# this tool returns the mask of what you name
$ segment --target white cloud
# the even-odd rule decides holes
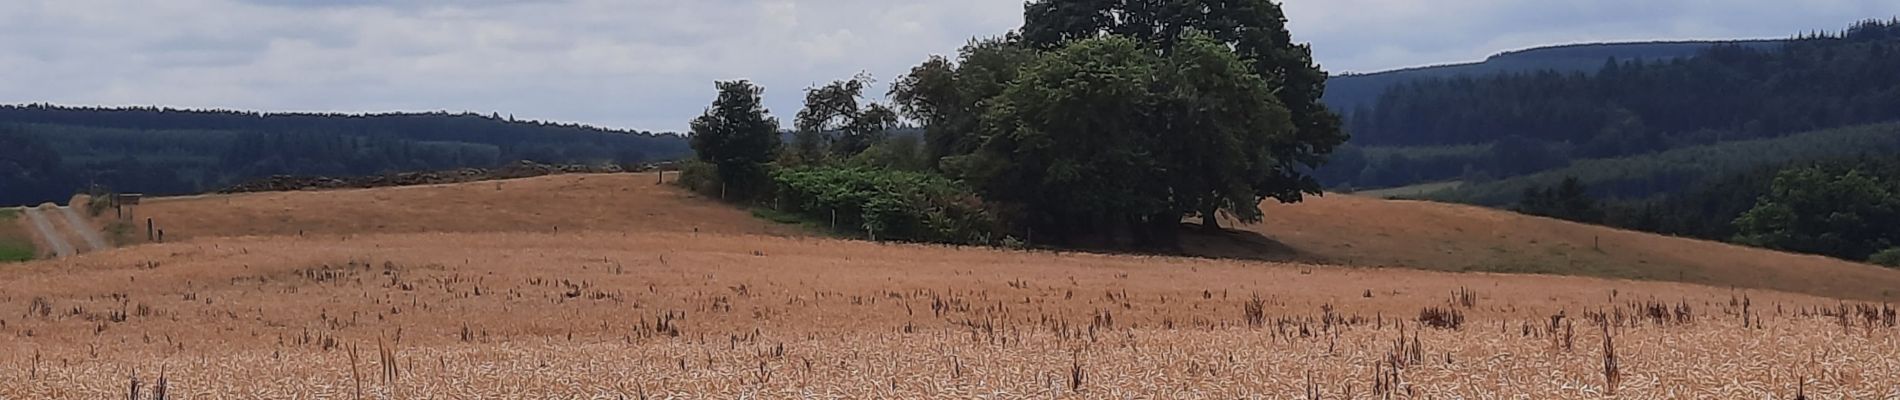
[[[931,54],[950,54],[972,37],[998,35],[1021,25],[1021,0],[171,0],[11,0],[0,13],[0,102],[206,107],[295,111],[464,110],[653,130],[679,130],[712,99],[712,80],[745,78],[767,85],[768,105],[786,120],[796,111],[803,87],[868,71],[886,82]],[[1577,41],[1665,38],[1779,37],[1810,29],[1838,29],[1854,19],[1900,14],[1900,4],[1882,0],[1819,0],[1795,5],[1764,0],[1535,0],[1289,0],[1287,7],[1297,39],[1314,43],[1319,60],[1335,71],[1362,71],[1481,58],[1498,50]]]

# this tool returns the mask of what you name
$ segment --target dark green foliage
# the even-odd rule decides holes
[[[1869,258],[1869,262],[1878,265],[1896,268],[1900,268],[1900,247],[1894,247],[1882,251],[1875,254]]]
[[[699,160],[712,165],[720,187],[717,194],[726,199],[745,199],[759,194],[768,184],[766,164],[772,161],[779,145],[779,124],[762,105],[763,89],[746,80],[717,82],[718,97],[702,116],[691,121],[691,143]]]
[[[1021,213],[1005,216],[1038,237],[1067,239],[1086,234],[1130,232],[1153,216],[1165,216],[1171,210],[1167,197],[1156,195],[1158,188],[1165,188],[1158,161],[1150,151],[1155,142],[1154,118],[1157,102],[1152,92],[1159,60],[1155,53],[1134,41],[1122,38],[1085,40],[1052,53],[1024,67],[1018,79],[993,100],[984,118],[979,150],[971,155],[946,158],[944,168],[954,176],[973,182],[986,201],[1005,204]],[[1177,212],[1168,223],[1172,227],[1182,217]]]
[[[1338,142],[1313,143],[1300,141],[1290,111],[1277,99],[1267,81],[1249,70],[1247,64],[1223,45],[1197,31],[1188,31],[1169,53],[1158,73],[1157,140],[1152,148],[1164,169],[1163,186],[1171,197],[1170,215],[1201,214],[1205,228],[1218,228],[1216,213],[1225,212],[1248,224],[1262,220],[1258,203],[1264,197],[1286,202],[1299,202],[1305,193],[1317,193],[1320,185],[1303,169],[1318,165],[1307,158],[1309,146],[1330,148]]]
[[[968,189],[957,182],[936,174],[860,167],[803,167],[776,170],[773,174],[778,207],[784,211],[801,214],[823,226],[830,226],[841,231],[861,233],[878,240],[890,240],[966,244],[987,244],[992,240],[991,233],[999,230],[984,209],[981,201]]]
[[[1777,136],[1795,132],[1889,120],[1900,118],[1900,73],[1900,44],[1874,33],[1849,34],[1792,40],[1778,47],[1715,46],[1696,57],[1657,62],[1611,59],[1593,74],[1546,71],[1417,80],[1392,87],[1362,115],[1353,115],[1351,129],[1360,145],[1439,145],[1487,143],[1508,135],[1524,135],[1534,140],[1575,144],[1586,157],[1611,157],[1716,141]],[[1885,32],[1890,26],[1876,23],[1856,28],[1855,32]]]
[[[72,176],[64,170],[62,158],[40,137],[28,134],[12,126],[0,125],[0,201],[9,204],[21,204],[52,200],[71,195],[76,187],[66,187]]]
[[[1309,45],[1294,42],[1286,26],[1287,19],[1280,5],[1270,0],[1092,1],[1034,0],[1025,5],[1025,24],[1021,30],[1023,41],[1033,47],[1046,50],[1059,48],[1068,42],[1107,35],[1126,36],[1170,52],[1191,31],[1197,31],[1230,49],[1275,91],[1282,105],[1290,111],[1298,150],[1290,152],[1291,162],[1317,167],[1334,148],[1345,140],[1340,117],[1320,101],[1326,89],[1327,74],[1314,63]]]
[[[1015,81],[1022,66],[1039,57],[1038,53],[1005,39],[974,40],[961,49],[956,63],[940,56],[934,56],[897,80],[890,93],[893,101],[905,115],[925,125],[924,144],[933,169],[942,158],[972,153],[980,143],[978,136],[982,115],[986,110],[986,101],[1000,95],[1011,82]]]
[[[1745,140],[1682,148],[1656,153],[1612,159],[1578,160],[1566,167],[1478,184],[1471,184],[1429,196],[1433,200],[1497,206],[1513,203],[1528,188],[1553,186],[1572,176],[1603,198],[1621,200],[1642,200],[1701,186],[1727,177],[1796,163],[1900,153],[1900,124],[1882,124],[1816,131],[1770,139]]]
[[[1589,194],[1587,189],[1576,178],[1568,178],[1555,187],[1526,189],[1517,207],[1517,211],[1526,214],[1590,223],[1601,222],[1604,213],[1600,208],[1600,203]]]
[[[1770,248],[1831,256],[1852,260],[1870,260],[1869,254],[1900,244],[1900,157],[1884,154],[1879,156],[1842,158],[1818,162],[1802,162],[1790,167],[1776,166],[1722,176],[1669,195],[1641,200],[1614,199],[1594,200],[1582,184],[1570,179],[1554,187],[1527,189],[1519,206],[1521,212],[1630,229],[1713,240],[1723,240]]]
[[[234,140],[220,159],[219,169],[244,176],[303,175],[352,176],[370,175],[388,171],[419,171],[440,170],[469,166],[498,165],[501,161],[501,150],[498,146],[458,142],[420,142],[386,138],[293,132],[243,135]],[[536,154],[531,150],[523,156],[536,161],[552,162],[565,158],[556,155]]]
[[[864,89],[873,82],[868,76],[861,75],[850,80],[838,81],[822,87],[811,88],[806,91],[805,107],[796,115],[797,147],[800,158],[807,161],[816,161],[825,156],[822,150],[828,148],[835,156],[847,158],[862,152],[884,139],[888,131],[898,123],[898,113],[887,106],[876,103],[862,104]]]
[[[1842,171],[1816,166],[1789,168],[1777,175],[1768,194],[1759,199],[1756,206],[1734,221],[1738,231],[1736,242],[1777,249],[1832,256],[1852,260],[1865,260],[1877,252],[1894,247],[1900,238],[1900,197],[1896,197],[1897,182],[1891,178],[1872,175],[1857,169]]]
[[[1655,63],[1696,56],[1710,48],[1720,45],[1742,46],[1755,49],[1770,50],[1778,48],[1784,40],[1752,40],[1748,41],[1696,41],[1576,44],[1542,47],[1499,53],[1481,62],[1420,67],[1373,73],[1339,75],[1328,79],[1324,100],[1334,110],[1352,110],[1373,105],[1384,92],[1391,87],[1415,80],[1432,78],[1447,79],[1462,76],[1478,77],[1512,73],[1523,73],[1548,70],[1563,73],[1594,73],[1600,70],[1606,59]],[[1366,113],[1353,112],[1353,116],[1370,116]]]
[[[1755,205],[1756,199],[1766,193],[1778,167],[1771,167],[1706,180],[1687,189],[1650,199],[1605,201],[1604,207],[1606,215],[1604,224],[1627,229],[1712,240],[1728,240],[1734,237],[1736,232],[1731,222]]]
[[[930,171],[932,161],[927,154],[923,144],[924,138],[919,135],[892,135],[852,157],[846,164],[875,168],[923,172]]]
[[[681,163],[676,184],[694,192],[710,196],[717,197],[723,190],[717,166],[711,163],[695,159],[686,161]]]
[[[1317,173],[1336,185],[1360,188],[1400,186],[1472,176],[1504,178],[1566,165],[1572,160],[1611,159],[1727,142],[1780,137],[1800,132],[1900,120],[1900,73],[1900,41],[1883,36],[1900,22],[1866,22],[1842,34],[1812,36],[1782,41],[1697,45],[1707,48],[1693,57],[1647,55],[1599,58],[1592,69],[1516,70],[1420,78],[1392,85],[1376,102],[1354,104],[1348,120],[1355,144],[1366,148],[1471,145],[1490,146],[1512,140],[1521,148],[1542,149],[1536,157],[1517,157],[1519,161],[1550,160],[1542,163],[1526,163],[1497,158],[1456,163],[1422,163],[1407,171],[1372,162],[1324,167]],[[1665,192],[1693,182],[1660,182],[1645,186]],[[1620,196],[1640,187],[1592,185]],[[1489,200],[1492,204],[1517,195],[1515,188]]]
[[[93,183],[119,191],[158,194],[197,193],[273,174],[306,175],[365,175],[399,171],[489,167],[523,159],[554,163],[634,163],[677,158],[689,151],[686,140],[676,135],[610,130],[578,125],[523,121],[483,115],[438,113],[404,114],[311,114],[141,108],[79,108],[44,105],[0,105],[0,124],[44,144],[47,151],[34,150],[35,157],[59,158],[62,172],[49,181],[5,180],[0,185],[41,181],[32,191],[0,188],[0,204],[26,204],[63,199]]]
[[[1170,53],[1127,38],[1110,37],[1077,41],[1027,64],[1000,95],[983,103],[987,105],[974,153],[944,158],[943,169],[976,185],[986,200],[1005,205],[1016,228],[1058,241],[1123,242],[1170,247],[1182,216],[1227,213],[1246,221],[1259,221],[1257,202],[1264,197],[1297,202],[1303,194],[1318,190],[1317,182],[1302,174],[1308,150],[1337,143],[1301,143],[1288,113],[1265,80],[1252,73],[1237,56],[1207,36],[1189,30]]]

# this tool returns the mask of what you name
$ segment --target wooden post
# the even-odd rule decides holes
[[[154,221],[148,217],[147,222],[147,231],[148,241],[156,241]]]
[[[658,173],[658,179],[655,185],[659,185],[664,184],[664,175],[665,171],[663,170],[659,170]]]

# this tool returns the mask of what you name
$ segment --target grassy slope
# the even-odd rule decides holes
[[[1761,288],[1871,300],[1899,299],[1900,272],[1824,258],[1787,254],[1715,243],[1608,229],[1467,206],[1334,195],[1299,205],[1266,205],[1266,221],[1237,233],[1190,236],[1190,253],[1207,256],[1316,262],[1360,266],[1388,266],[1431,270],[1530,273],[1692,282],[1723,287]],[[599,231],[644,234],[675,232],[809,236],[809,230],[756,217],[749,212],[702,199],[669,185],[657,187],[651,174],[565,175],[496,182],[384,189],[252,194],[152,200],[141,209],[141,217],[155,217],[170,239],[257,235],[412,233],[417,232],[518,232],[537,233]]]
[[[1363,266],[1388,266],[1450,271],[1550,274],[1686,282],[1722,287],[1758,288],[1871,300],[1900,300],[1900,271],[1816,256],[1798,255],[1712,242],[1664,236],[1529,216],[1479,207],[1429,202],[1385,200],[1345,195],[1333,195],[1294,205],[1265,205],[1265,223],[1241,226],[1241,232],[1202,238],[1189,251],[1212,256],[1269,255],[1261,258]]]
[[[8,262],[27,261],[36,258],[37,251],[30,238],[30,234],[19,218],[19,209],[8,208],[0,210],[0,262]]]

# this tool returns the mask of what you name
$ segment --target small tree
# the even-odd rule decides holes
[[[704,114],[691,122],[691,144],[699,160],[713,165],[724,195],[744,198],[753,195],[756,189],[768,185],[765,163],[772,161],[774,153],[780,144],[778,136],[779,124],[762,105],[763,88],[744,80],[716,82],[719,96]]]

